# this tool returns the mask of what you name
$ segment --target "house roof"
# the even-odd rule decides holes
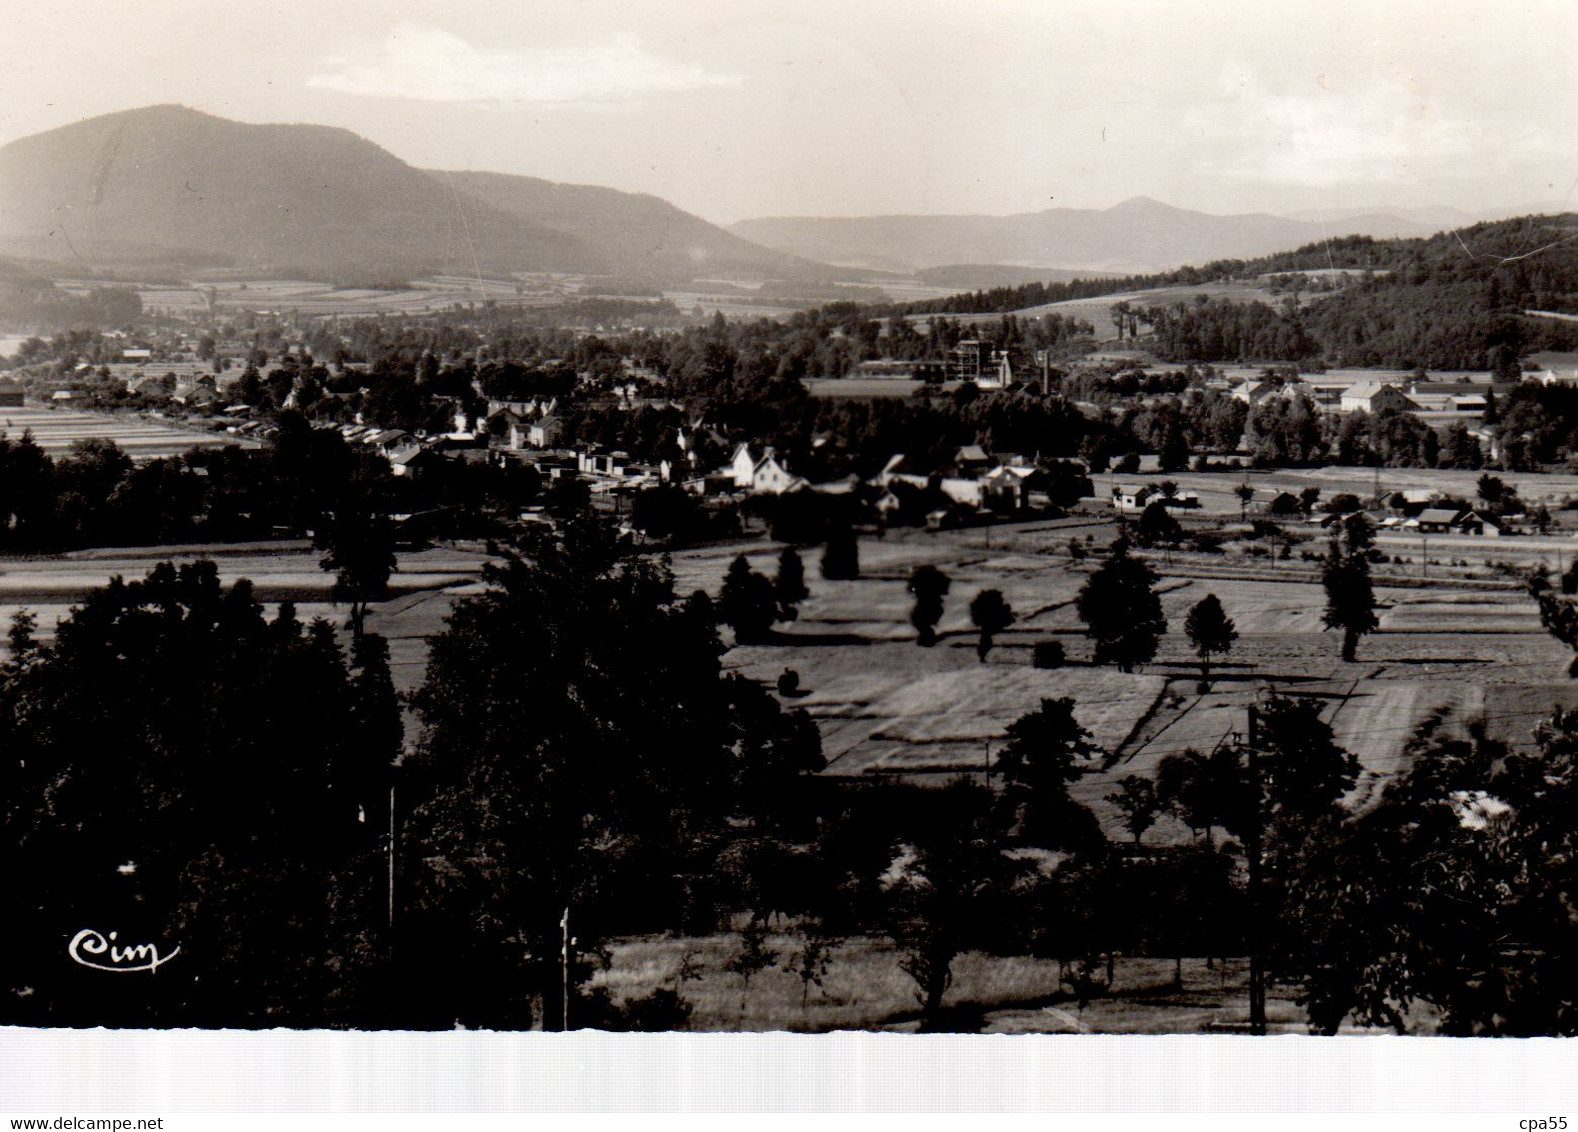
[[[983,448],[979,445],[967,445],[959,447],[956,458],[959,462],[987,462],[989,458]]]
[[[1456,521],[1461,513],[1457,509],[1437,508],[1431,508],[1423,511],[1417,516],[1417,520],[1422,523],[1450,524]]]
[[[1344,400],[1359,399],[1372,399],[1390,390],[1392,394],[1405,400],[1409,399],[1405,391],[1395,383],[1367,381],[1358,383],[1350,387],[1342,396]]]

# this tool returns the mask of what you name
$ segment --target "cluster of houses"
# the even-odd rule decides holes
[[[1009,455],[993,458],[979,445],[962,445],[939,471],[917,468],[905,454],[893,454],[877,474],[863,481],[854,476],[817,484],[795,473],[785,460],[770,447],[758,449],[747,443],[740,443],[727,467],[687,482],[686,487],[701,494],[723,490],[742,494],[779,496],[802,492],[826,495],[857,495],[869,502],[879,519],[900,522],[923,516],[927,524],[935,528],[962,524],[981,514],[1007,514],[1050,506],[1051,500],[1044,490],[1045,472],[1025,456]]]
[[[1317,375],[1292,380],[1280,378],[1249,379],[1233,384],[1221,378],[1206,382],[1252,407],[1269,400],[1303,397],[1326,414],[1404,412],[1431,417],[1476,419],[1485,416],[1491,396],[1502,397],[1514,387],[1509,383],[1494,383],[1485,379],[1434,380],[1426,378],[1381,378],[1357,381],[1324,381]]]
[[[1437,490],[1407,489],[1386,494],[1375,510],[1367,512],[1377,529],[1424,535],[1443,534],[1493,538],[1519,533],[1519,528],[1506,518],[1481,509],[1462,506],[1445,499]],[[1166,494],[1155,484],[1114,484],[1110,491],[1111,507],[1120,514],[1140,513],[1158,501],[1170,509],[1196,509],[1201,506],[1197,493],[1178,489]],[[1244,514],[1268,517],[1292,517],[1304,514],[1305,504],[1295,492],[1274,488],[1256,488],[1241,501]],[[1308,514],[1307,522],[1327,528],[1353,512],[1331,512],[1321,509]]]

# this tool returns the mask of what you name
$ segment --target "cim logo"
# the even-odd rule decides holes
[[[83,929],[73,937],[68,947],[70,959],[83,966],[113,973],[152,972],[180,953],[179,945],[167,955],[161,955],[154,944],[145,943],[123,948],[117,944],[118,931],[110,931],[107,937],[95,929]]]

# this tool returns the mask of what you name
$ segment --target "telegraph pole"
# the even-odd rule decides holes
[[[396,845],[395,787],[391,781],[389,799],[388,864],[388,925],[391,930],[391,949],[392,947],[392,929],[395,906]]]
[[[1251,811],[1245,846],[1248,869],[1249,930],[1250,969],[1249,974],[1249,1026],[1251,1035],[1262,1036],[1266,1035],[1264,950],[1264,928],[1262,904],[1262,876],[1263,800],[1258,748],[1259,734],[1258,706],[1252,703],[1248,708],[1246,759],[1251,796]]]
[[[561,1032],[568,1032],[568,1012],[570,992],[570,978],[569,967],[571,939],[569,933],[570,907],[566,905],[561,920],[562,944],[561,962],[562,994]]]

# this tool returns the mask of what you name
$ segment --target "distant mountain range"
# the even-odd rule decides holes
[[[1059,269],[1087,274],[1156,272],[1223,259],[1249,259],[1344,235],[1365,235],[1381,238],[1425,236],[1487,218],[1444,209],[1403,210],[1407,214],[1361,210],[1281,216],[1267,214],[1217,215],[1177,208],[1146,197],[1136,197],[1104,210],[1062,208],[1007,216],[888,216],[853,218],[782,217],[745,220],[729,228],[737,235],[782,252],[835,264],[908,272],[959,264],[995,264],[1018,268]]]
[[[204,267],[342,281],[401,281],[435,273],[567,272],[686,280],[720,273],[755,278],[827,278],[829,269],[746,241],[654,197],[498,174],[433,172],[416,169],[350,131],[319,126],[242,124],[177,106],[157,106],[103,116],[16,141],[0,148],[0,254],[51,261],[84,273],[106,266]]]
[[[419,170],[348,130],[310,125],[246,124],[167,104],[97,117],[0,146],[0,255],[23,259],[52,275],[141,272],[169,277],[206,269],[255,277],[298,277],[348,283],[395,283],[440,273],[504,277],[512,273],[563,272],[669,285],[701,279],[795,282],[811,295],[831,282],[867,273],[919,274],[934,285],[971,289],[1103,274],[1133,274],[1270,254],[1342,235],[1421,236],[1486,218],[1449,209],[1321,210],[1292,215],[1211,215],[1137,197],[1105,210],[1056,209],[1010,216],[906,216],[756,219],[721,228],[654,196],[503,174]]]

